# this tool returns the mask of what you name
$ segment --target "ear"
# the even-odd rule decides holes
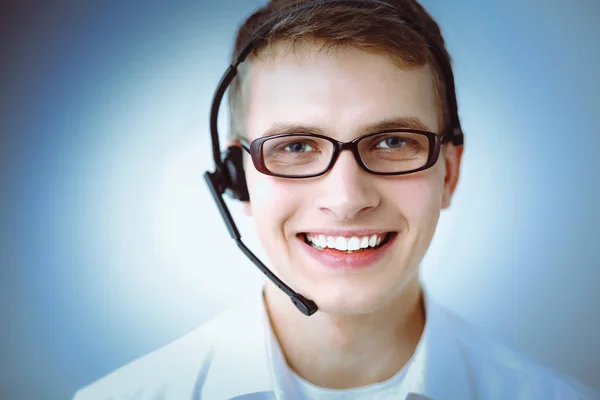
[[[442,209],[446,209],[450,206],[451,200],[457,186],[459,178],[462,156],[464,149],[464,145],[458,146],[448,143],[444,149],[445,169],[444,186],[442,196]]]

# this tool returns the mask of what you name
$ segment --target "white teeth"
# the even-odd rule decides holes
[[[358,236],[348,237],[339,237],[327,236],[320,234],[306,234],[306,238],[315,247],[319,249],[323,249],[327,248],[336,249],[339,251],[355,251],[366,248],[379,246],[385,237],[385,234],[375,234],[370,236],[356,237]]]
[[[369,237],[369,246],[372,247],[376,246],[377,242],[377,235],[373,235]]]
[[[337,237],[335,243],[335,249],[342,251],[344,251],[348,250],[348,243],[346,239],[342,237]]]
[[[327,247],[327,238],[323,235],[319,235],[318,238],[318,242],[317,242],[320,247],[323,248]]]
[[[364,249],[365,248],[369,247],[369,238],[367,237],[363,237],[361,243],[360,242],[360,247]]]
[[[327,247],[331,248],[335,248],[335,244],[336,240],[331,236],[327,236]]]
[[[360,240],[358,237],[354,236],[348,242],[348,250],[353,251],[358,250],[360,247]]]

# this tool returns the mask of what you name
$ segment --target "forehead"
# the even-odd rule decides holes
[[[436,132],[438,128],[438,111],[432,70],[428,65],[409,69],[402,69],[387,56],[358,49],[345,47],[320,52],[316,44],[304,43],[293,47],[274,46],[269,52],[254,60],[246,78],[246,134],[250,140],[261,136],[275,125],[314,125],[331,136],[346,140],[362,134],[361,127],[382,121],[404,117],[411,117],[418,120],[429,130]]]

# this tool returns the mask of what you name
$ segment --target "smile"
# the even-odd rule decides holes
[[[385,255],[390,253],[396,238],[399,236],[399,232],[382,232],[367,231],[365,232],[357,232],[352,236],[335,236],[317,232],[307,232],[298,234],[297,237],[302,245],[301,247],[308,256],[313,260],[317,262],[313,268],[319,269],[323,268],[331,270],[360,270],[375,266]]]
[[[312,233],[303,233],[302,236],[306,244],[307,244],[318,250],[333,249],[338,251],[347,253],[360,252],[366,249],[378,249],[386,244],[394,234],[393,232],[388,232],[386,233],[380,233],[364,236],[353,236],[349,237],[339,236],[330,236],[322,234]]]

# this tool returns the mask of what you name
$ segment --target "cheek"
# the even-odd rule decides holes
[[[402,212],[408,220],[409,228],[415,228],[415,225],[435,225],[437,221],[442,206],[443,184],[443,177],[435,167],[423,173],[405,177],[398,185],[394,185],[391,196],[393,201],[400,207]]]
[[[249,171],[246,175],[250,197],[250,205],[255,223],[261,236],[274,234],[282,231],[284,223],[292,217],[298,208],[299,198],[297,191],[289,189],[289,185],[279,179],[261,174],[255,171]]]

